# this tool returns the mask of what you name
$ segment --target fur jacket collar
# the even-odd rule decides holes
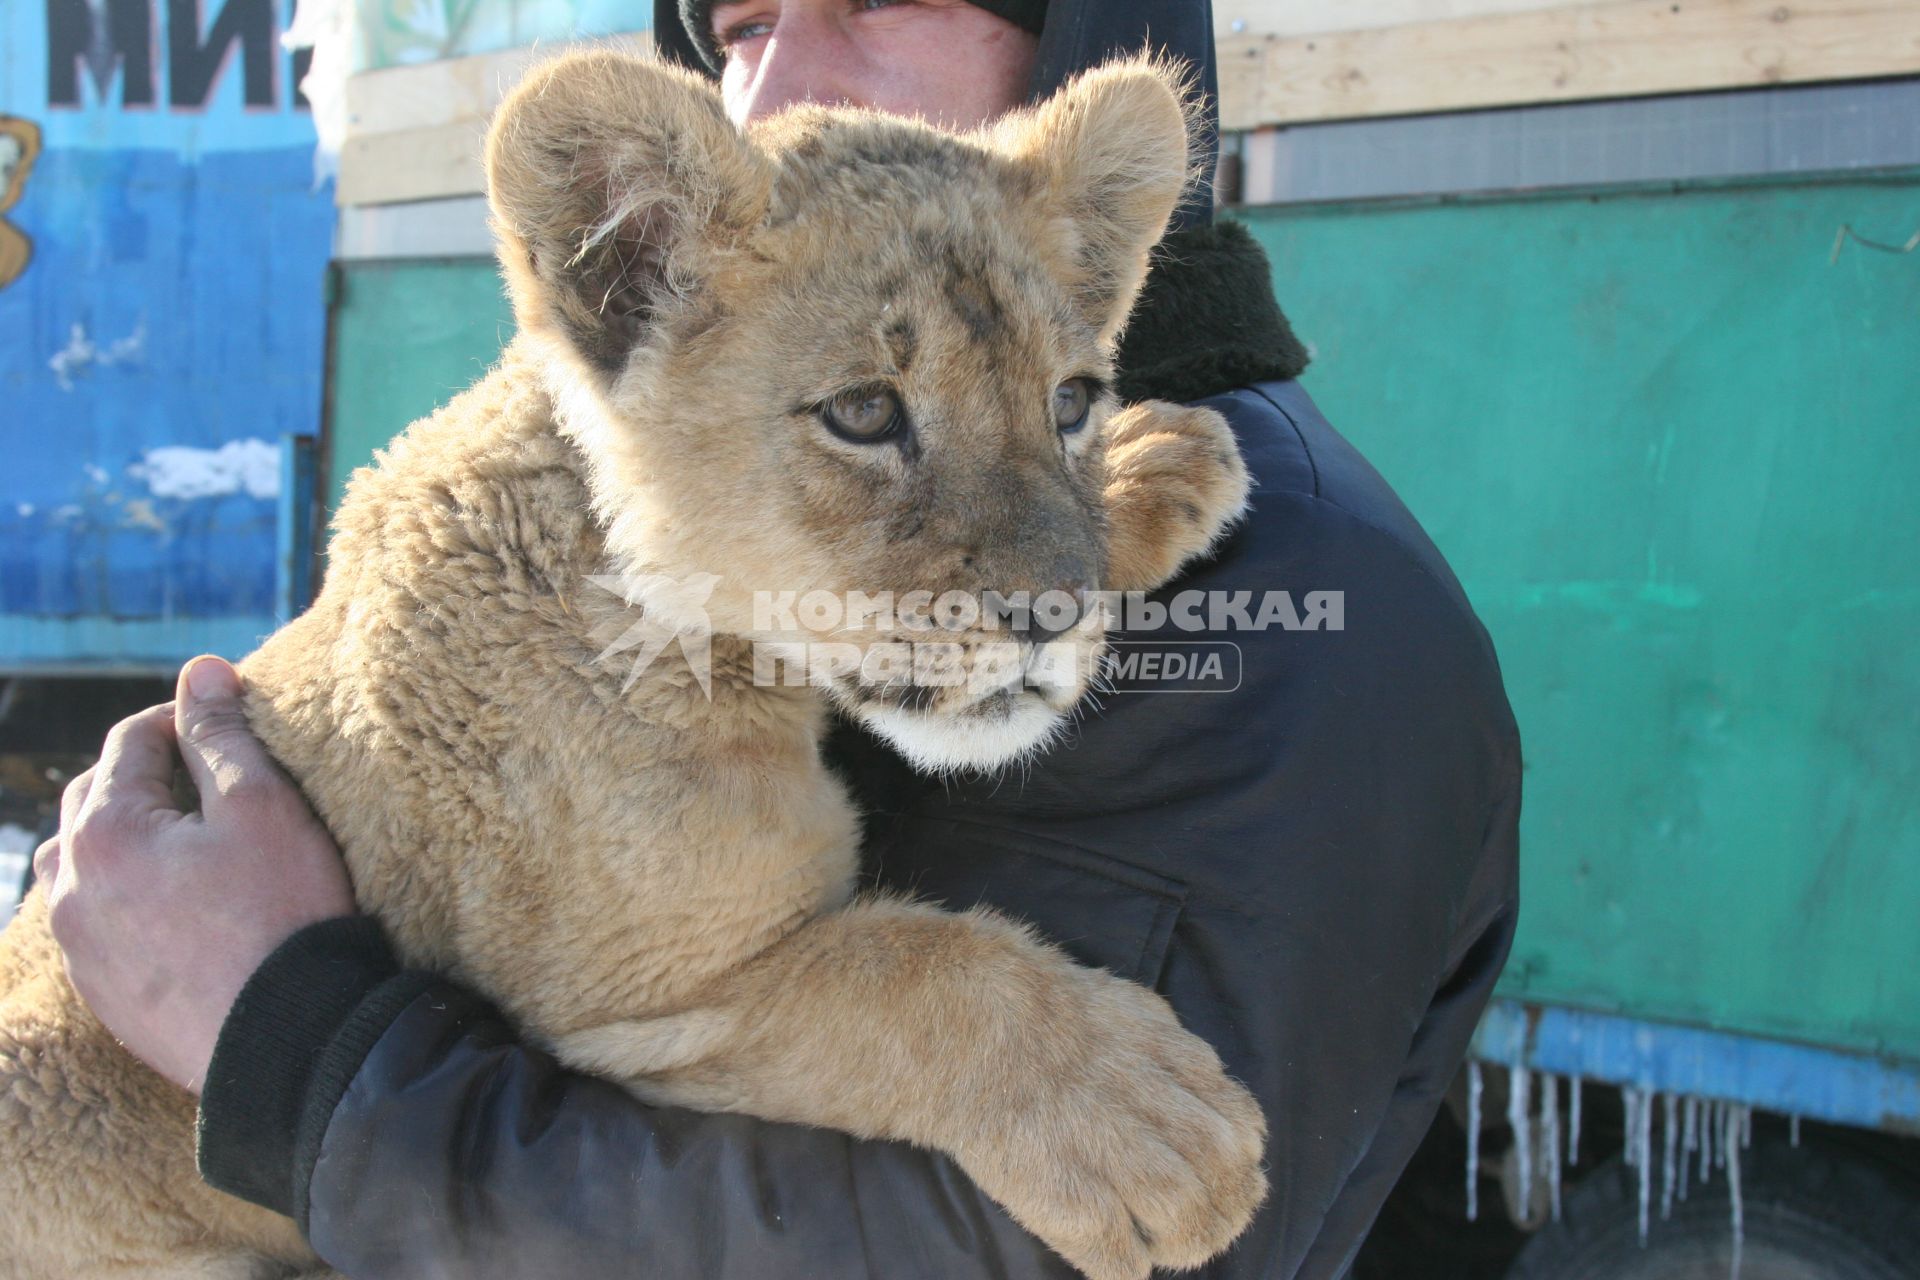
[[[1120,344],[1118,390],[1124,400],[1162,399],[1183,403],[1255,382],[1296,378],[1306,367],[1310,358],[1274,299],[1265,251],[1241,223],[1224,221],[1174,230],[1156,249],[1154,263]]]

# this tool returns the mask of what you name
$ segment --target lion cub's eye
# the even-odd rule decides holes
[[[857,443],[876,443],[890,438],[898,432],[902,424],[901,403],[894,392],[885,388],[867,388],[842,394],[827,403],[820,412],[831,430],[844,438]]]
[[[1080,429],[1086,422],[1093,398],[1092,388],[1085,378],[1074,378],[1061,383],[1056,389],[1054,395],[1054,416],[1059,430],[1064,433],[1071,433]]]

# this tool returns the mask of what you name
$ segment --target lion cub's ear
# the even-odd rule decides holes
[[[485,161],[493,223],[519,326],[562,336],[597,370],[612,376],[670,310],[695,295],[715,253],[761,220],[771,188],[768,165],[726,118],[718,93],[697,76],[628,54],[603,50],[570,54],[535,68],[502,104],[487,136]]]
[[[1190,130],[1195,126],[1194,105],[1185,74],[1175,65],[1142,56],[1106,64],[1078,77],[1041,105],[1007,116],[993,129],[992,140],[1006,151],[1039,167],[1045,177],[1048,203],[1058,219],[1067,274],[1082,312],[1108,342],[1118,335],[1146,273],[1148,251],[1159,240],[1188,181]]]

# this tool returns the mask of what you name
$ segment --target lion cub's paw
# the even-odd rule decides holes
[[[1255,1099],[1227,1076],[1213,1049],[1184,1030],[1159,995],[1103,972],[1082,970],[1085,1021],[1071,1017],[1041,1039],[1075,1026],[1079,1040],[1071,1067],[1054,1067],[1063,1077],[1008,1118],[1009,1141],[989,1178],[968,1161],[975,1178],[1021,1222],[1093,1280],[1144,1280],[1152,1268],[1193,1269],[1223,1250],[1245,1229],[1268,1190],[1262,1164],[1266,1125]],[[1061,1060],[1061,1045],[1039,1045],[1043,1057]]]
[[[1109,519],[1108,589],[1125,591],[1153,589],[1170,579],[1183,564],[1206,551],[1245,510],[1251,481],[1227,420],[1212,410],[1148,400],[1129,406],[1110,419],[1105,429],[1107,482],[1104,490]]]

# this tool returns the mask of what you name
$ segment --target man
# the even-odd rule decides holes
[[[836,754],[870,812],[868,856],[875,881],[963,907],[984,900],[1029,921],[1083,959],[1155,986],[1259,1098],[1269,1118],[1272,1195],[1254,1226],[1208,1273],[1220,1277],[1340,1277],[1439,1104],[1505,955],[1514,924],[1519,748],[1490,645],[1441,557],[1379,477],[1323,420],[1293,378],[1306,361],[1269,294],[1264,257],[1242,228],[1214,224],[1202,191],[1161,253],[1121,350],[1123,394],[1205,402],[1232,421],[1257,482],[1253,516],[1216,555],[1164,594],[1203,591],[1243,607],[1270,592],[1330,592],[1312,625],[1254,627],[1215,617],[1203,636],[1168,621],[1121,638],[1237,645],[1233,691],[1117,695],[1021,782],[942,785],[914,777],[875,743],[843,732]],[[215,1185],[294,1216],[323,1257],[356,1278],[646,1275],[706,1279],[1059,1277],[1068,1271],[935,1154],[740,1118],[650,1109],[529,1049],[475,996],[429,974],[400,972],[372,923],[356,919],[333,847],[245,730],[230,669],[203,659],[184,673],[174,720],[156,710],[117,728],[100,767],[69,794],[61,841],[41,850],[74,982],[129,1048],[201,1095],[201,1169]],[[666,56],[717,72],[736,121],[812,97],[974,124],[1149,36],[1213,82],[1208,4],[1109,0],[659,1],[655,29]],[[210,784],[202,818],[174,814],[165,784],[176,748]]]

